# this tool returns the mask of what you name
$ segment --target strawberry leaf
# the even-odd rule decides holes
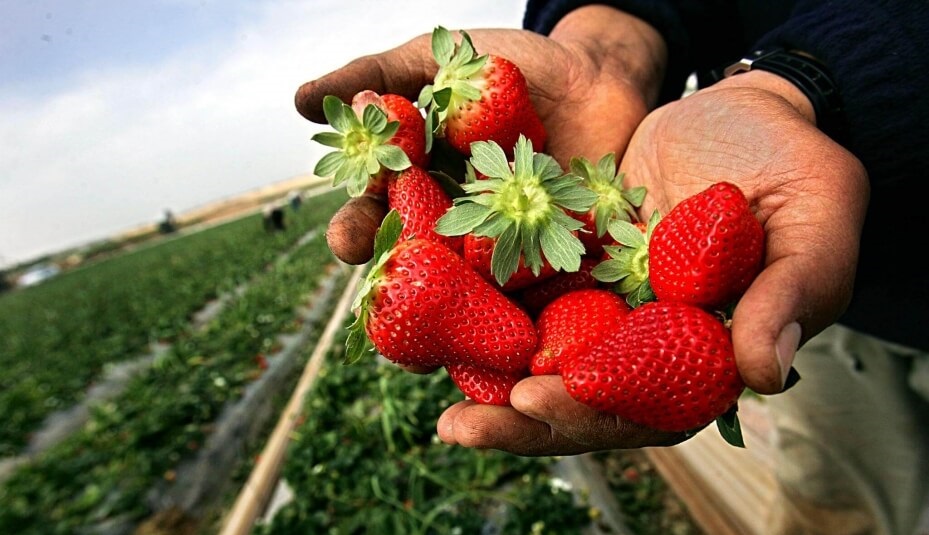
[[[737,403],[725,413],[716,419],[717,427],[723,439],[732,446],[744,448],[745,446],[737,413]]]
[[[437,26],[433,31],[431,38],[431,45],[433,56],[439,66],[444,66],[448,64],[455,52],[456,48],[454,39],[450,32],[445,28],[441,26]]]
[[[359,315],[352,324],[348,328],[349,332],[346,341],[346,349],[343,364],[349,365],[354,363],[361,359],[366,351],[372,351],[373,347],[365,331],[363,315]]]
[[[374,246],[374,253],[373,257],[376,263],[381,261],[383,257],[390,251],[397,242],[402,232],[402,220],[397,210],[393,209],[385,216],[380,226],[375,235]]]
[[[512,173],[505,152],[496,142],[478,141],[471,144],[472,156],[470,160],[475,169],[490,178],[501,178],[510,176]]]
[[[344,145],[345,139],[343,135],[335,132],[321,132],[312,136],[312,140],[326,146],[341,149]]]
[[[643,246],[645,245],[645,236],[640,229],[628,221],[620,220],[613,220],[608,227],[610,236],[619,243],[632,248]]]
[[[314,168],[314,174],[322,177],[333,176],[336,172],[343,164],[347,157],[340,151],[334,151],[326,154],[319,160]]]
[[[551,225],[543,228],[540,238],[541,248],[545,257],[555,270],[562,270],[572,272],[578,271],[581,257],[585,251],[584,247],[580,240],[563,227],[558,225]]]
[[[374,132],[383,132],[383,131],[387,125],[387,117],[385,113],[373,104],[368,104],[364,109],[362,113],[362,124],[365,128]],[[396,126],[400,126],[398,122]]]
[[[439,234],[447,236],[461,236],[473,230],[481,224],[492,214],[491,210],[481,204],[473,203],[463,204],[447,211],[443,216],[438,219],[434,230]]]
[[[496,240],[491,258],[491,270],[498,283],[502,286],[518,268],[520,253],[520,249],[517,238],[518,234],[516,227],[511,225],[498,236]]]
[[[373,154],[379,164],[378,168],[375,173],[379,170],[380,165],[394,171],[401,171],[410,167],[412,164],[405,152],[399,146],[384,144],[373,149]]]

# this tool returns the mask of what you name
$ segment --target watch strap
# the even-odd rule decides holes
[[[773,73],[791,82],[805,94],[812,104],[818,128],[834,140],[840,143],[844,140],[846,131],[845,112],[837,86],[827,69],[822,63],[807,55],[778,48],[779,49],[758,50],[739,61],[725,68],[722,73],[723,78],[754,70],[761,70]]]

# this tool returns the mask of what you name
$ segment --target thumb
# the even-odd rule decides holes
[[[328,95],[333,95],[348,103],[357,92],[364,90],[371,90],[381,94],[391,93],[401,95],[415,102],[421,89],[432,82],[438,67],[432,55],[429,35],[421,35],[400,46],[385,52],[361,57],[318,79],[304,83],[297,91],[295,97],[295,106],[300,114],[311,121],[321,124],[326,122],[322,107],[323,98]]]

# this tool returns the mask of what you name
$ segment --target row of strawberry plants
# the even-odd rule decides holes
[[[322,232],[330,216],[346,198],[344,192],[336,190],[312,199],[312,205],[293,212],[285,232],[268,233],[262,228],[260,215],[252,215],[66,273],[39,286],[0,295],[0,369],[0,411],[5,423],[0,429],[0,457],[14,455],[26,444],[29,436],[49,413],[72,405],[106,365],[145,353],[153,340],[170,341],[186,328],[192,315],[209,300],[237,287],[311,229]]]
[[[94,408],[91,418],[82,429],[18,469],[0,487],[0,533],[71,533],[107,524],[131,524],[152,513],[148,494],[156,483],[164,483],[178,464],[196,452],[212,430],[215,418],[226,404],[239,399],[247,385],[263,372],[263,361],[255,356],[272,351],[280,334],[297,328],[297,307],[305,301],[333,261],[321,233],[288,255],[287,261],[274,263],[270,269],[254,278],[243,293],[230,301],[204,329],[186,329],[178,334],[175,344],[147,371],[134,378],[122,394]]]
[[[450,447],[438,442],[433,426],[443,408],[463,397],[443,369],[428,375],[409,374],[392,365],[378,364],[373,355],[351,365],[342,365],[344,337],[336,340],[305,404],[305,418],[289,451],[282,476],[295,493],[295,499],[275,513],[271,521],[255,527],[254,535],[284,535],[310,533],[400,533],[423,534],[496,532],[501,533],[578,533],[591,522],[587,506],[580,504],[564,482],[552,477],[549,470],[555,459],[518,457],[497,451]]]

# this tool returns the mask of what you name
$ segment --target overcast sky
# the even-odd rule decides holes
[[[440,25],[450,28],[519,27],[525,0],[471,0],[467,2],[359,0],[0,0],[0,267],[99,239],[158,219],[166,208],[177,212],[310,172],[325,149],[309,139],[320,128],[299,117],[293,106],[293,93],[301,83],[327,72],[360,55],[385,50]]]

